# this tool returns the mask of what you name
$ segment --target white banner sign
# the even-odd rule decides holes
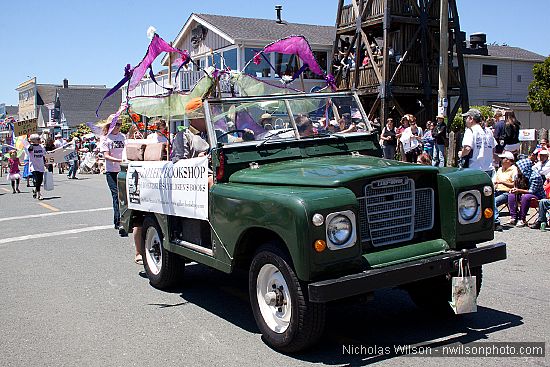
[[[126,187],[128,199],[128,207],[132,209],[198,219],[208,219],[208,157],[203,157],[188,159],[183,159],[174,164],[169,161],[131,161],[128,166],[126,178]]]
[[[49,164],[67,162],[78,159],[77,154],[73,148],[72,150],[72,146],[61,147],[56,149],[52,151],[46,152],[45,157],[48,165]]]
[[[536,129],[520,129],[519,134],[519,141],[535,141],[536,139]]]

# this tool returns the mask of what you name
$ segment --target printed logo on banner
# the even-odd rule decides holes
[[[141,204],[140,196],[139,181],[140,174],[139,173],[138,168],[141,168],[141,166],[130,166],[128,169],[127,175],[128,187],[128,191],[129,203],[136,204]]]

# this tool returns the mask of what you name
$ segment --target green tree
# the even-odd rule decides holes
[[[464,123],[464,119],[462,116],[462,108],[459,108],[457,113],[450,127],[451,129],[455,131],[464,130],[465,125]],[[477,109],[480,111],[484,120],[494,117],[494,113],[492,107],[488,106],[472,106],[469,108]]]
[[[535,65],[533,69],[534,79],[529,88],[528,98],[527,99],[530,106],[533,111],[538,112],[542,111],[546,115],[550,116],[550,56],[542,63]]]
[[[91,133],[91,129],[85,124],[87,123],[82,123],[77,126],[77,130],[71,133],[70,138],[79,137],[79,138],[86,134]]]

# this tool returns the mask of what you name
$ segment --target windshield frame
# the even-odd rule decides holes
[[[296,140],[331,138],[332,136],[339,137],[345,137],[346,134],[341,134],[337,133],[315,137],[316,136],[300,136],[296,123],[294,115],[289,101],[310,98],[318,99],[335,97],[334,98],[350,97],[354,100],[357,107],[366,126],[366,131],[362,132],[350,133],[354,135],[366,134],[369,135],[373,133],[374,129],[371,124],[356,92],[334,92],[332,93],[310,93],[288,94],[283,94],[263,96],[243,97],[211,98],[204,100],[204,111],[207,123],[208,135],[209,142],[211,147],[220,146],[231,147],[257,145],[266,141],[266,140],[245,141],[231,144],[225,144],[218,141],[215,132],[214,122],[212,120],[212,113],[210,104],[238,104],[279,100],[283,100],[286,107]],[[285,139],[274,139],[269,142],[289,142]]]

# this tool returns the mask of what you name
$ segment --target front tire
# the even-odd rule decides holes
[[[298,280],[287,254],[274,244],[269,244],[260,248],[256,253],[251,263],[249,275],[249,293],[254,317],[266,343],[277,350],[288,353],[297,352],[311,346],[321,337],[324,327],[326,309],[324,304],[309,302],[306,293],[307,286]]]
[[[184,272],[185,266],[184,260],[178,255],[167,251],[163,246],[163,233],[155,218],[151,216],[146,216],[143,222],[142,241],[142,249],[141,249],[145,271],[151,285],[156,288],[163,290],[169,289],[178,284],[182,277]]]

